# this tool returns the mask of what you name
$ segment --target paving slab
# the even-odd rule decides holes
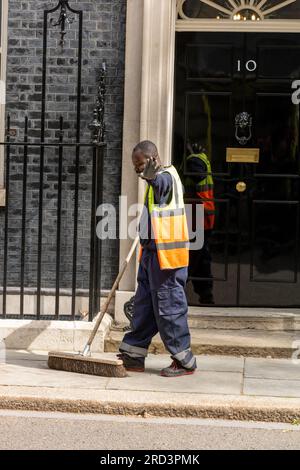
[[[242,384],[242,374],[238,373],[226,372],[198,371],[192,376],[186,376],[170,379],[159,376],[159,369],[156,373],[136,374],[122,380],[122,382],[118,379],[110,379],[106,389],[125,390],[150,391],[157,391],[173,393],[194,393],[199,394],[203,393],[235,395],[240,395]]]
[[[20,353],[14,355],[9,354],[6,363],[0,364],[0,385],[18,387],[22,386],[39,387],[69,388],[68,389],[78,388],[105,389],[108,379],[104,377],[98,377],[81,374],[76,374],[68,372],[50,370],[47,365],[47,355],[40,356],[40,360],[34,360],[34,354],[28,355]],[[23,355],[23,359],[19,358]]]
[[[300,359],[294,362],[293,360],[277,359],[269,360],[271,359],[265,359],[245,358],[245,377],[250,378],[274,379],[287,380],[300,380]]]
[[[26,361],[30,360],[37,361],[45,361],[48,354],[44,351],[34,351],[20,350],[16,350],[6,349],[5,354],[6,362],[11,363],[15,362],[18,363],[21,361]]]
[[[290,398],[288,397],[300,398],[300,380],[281,380],[265,379],[245,378],[244,382],[243,393],[249,396],[264,396],[281,397]]]

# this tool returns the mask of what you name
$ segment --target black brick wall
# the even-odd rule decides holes
[[[81,126],[81,141],[90,141],[88,125],[92,119],[97,92],[97,79],[102,62],[107,62],[106,128],[107,153],[104,169],[104,202],[117,205],[120,192],[123,107],[124,63],[126,0],[96,0],[86,1],[70,0],[70,7],[83,10],[83,48]],[[9,5],[6,112],[11,115],[11,127],[17,131],[16,141],[23,139],[24,116],[29,118],[29,136],[32,141],[40,137],[43,24],[43,10],[57,6],[57,0],[48,1],[44,0],[34,1],[9,0]],[[48,39],[46,117],[45,137],[47,141],[58,140],[58,118],[64,116],[64,140],[75,142],[76,130],[76,108],[78,33],[78,16],[69,13],[75,20],[68,28],[63,53],[59,46],[59,27],[49,27]],[[45,152],[42,283],[43,287],[55,287],[56,219],[58,150],[47,148]],[[9,215],[9,243],[8,286],[18,286],[20,277],[23,150],[22,146],[12,152],[11,165]],[[36,281],[40,155],[39,149],[29,148],[28,157],[28,167],[25,274],[26,286],[34,286]],[[61,279],[63,287],[71,287],[72,258],[75,152],[65,149],[63,163]],[[78,288],[88,288],[89,252],[89,222],[91,179],[91,150],[82,149],[80,159],[80,176],[78,246]],[[118,266],[118,241],[104,242],[102,264],[102,288],[108,288],[116,274]],[[3,235],[4,213],[2,208],[0,212],[1,256],[3,256]],[[52,17],[57,20],[58,11]]]

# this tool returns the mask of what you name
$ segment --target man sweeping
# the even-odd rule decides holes
[[[119,348],[120,353],[118,357],[123,360],[125,368],[130,371],[145,372],[145,361],[152,338],[159,332],[165,347],[170,353],[173,361],[170,366],[163,369],[161,375],[167,377],[176,377],[195,373],[197,365],[190,347],[190,335],[187,320],[187,302],[184,290],[187,278],[189,259],[188,243],[189,239],[183,197],[183,189],[178,173],[173,166],[163,167],[155,144],[149,141],[143,141],[134,148],[132,158],[134,168],[139,177],[147,181],[144,206],[139,228],[141,248],[138,276],[138,285],[134,302],[134,311],[131,331],[126,333]]]

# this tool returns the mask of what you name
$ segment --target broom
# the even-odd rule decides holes
[[[137,236],[132,245],[127,257],[122,266],[119,272],[111,290],[99,314],[98,318],[87,342],[82,352],[75,354],[59,352],[49,352],[48,357],[48,367],[52,369],[61,370],[78,373],[109,377],[126,377],[127,375],[126,371],[123,365],[123,361],[116,359],[98,359],[90,357],[91,346],[104,316],[107,311],[111,300],[137,246],[139,239]]]

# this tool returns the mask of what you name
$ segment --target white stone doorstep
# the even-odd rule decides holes
[[[71,352],[81,350],[85,345],[90,333],[94,326],[94,322],[78,321],[32,320],[22,320],[0,319],[0,347],[2,352],[6,349],[16,349],[50,351],[48,350],[65,351]],[[111,326],[112,318],[110,315],[106,314],[103,319],[100,326],[91,349],[94,352],[104,352],[104,339]]]

